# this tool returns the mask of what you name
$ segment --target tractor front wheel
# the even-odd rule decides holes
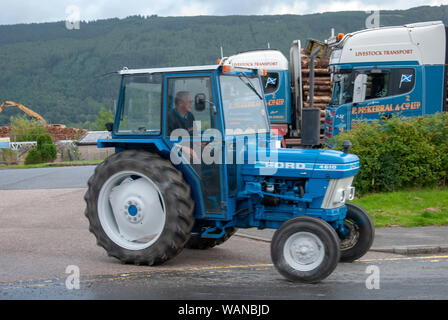
[[[341,262],[351,262],[363,256],[370,248],[374,239],[375,230],[373,222],[367,212],[361,207],[352,203],[346,203],[347,209],[347,214],[343,224],[350,232],[349,236],[345,239],[341,239]]]
[[[276,231],[272,239],[271,246],[271,255],[274,265],[279,272],[290,281],[295,281],[309,283],[315,283],[324,279],[330,275],[336,267],[340,259],[339,239],[335,231],[329,224],[322,220],[317,218],[307,216],[303,216],[288,220]]]

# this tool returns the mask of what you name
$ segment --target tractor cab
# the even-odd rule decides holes
[[[129,70],[123,70],[119,72],[122,77],[116,116],[112,128],[112,139],[98,141],[100,147],[115,146],[120,150],[134,148],[149,149],[172,161],[183,173],[192,189],[196,205],[195,216],[202,217],[224,218],[229,216],[235,205],[228,202],[228,197],[236,194],[237,180],[235,146],[239,136],[249,138],[250,142],[262,142],[266,147],[266,141],[271,142],[270,127],[260,78],[257,70],[239,69],[228,66],[214,65],[210,66]]]

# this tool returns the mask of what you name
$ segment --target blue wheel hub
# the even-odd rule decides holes
[[[128,211],[129,215],[133,217],[137,215],[138,211],[137,207],[134,205],[130,205],[128,209]]]

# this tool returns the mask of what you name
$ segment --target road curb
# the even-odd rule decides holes
[[[375,248],[371,248],[369,251],[399,254],[404,255],[429,254],[440,253],[444,253],[448,252],[448,245],[413,245],[411,246],[399,246],[389,247]]]
[[[81,166],[95,166],[101,163],[63,163],[65,164],[59,163],[47,163],[45,164],[49,167],[64,167]]]
[[[448,245],[413,245],[411,246],[402,246],[380,247],[373,247],[368,251],[376,252],[391,253],[403,255],[429,254],[442,253],[448,253]],[[268,243],[272,240],[264,238],[251,235],[236,233],[235,236],[263,242]]]

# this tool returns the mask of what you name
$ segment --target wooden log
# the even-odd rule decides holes
[[[331,92],[331,86],[319,85],[315,84],[314,86],[314,90],[315,92],[319,91],[324,92]],[[304,91],[309,91],[310,87],[310,85],[308,84],[302,86]]]
[[[315,88],[317,86],[321,86],[325,87],[332,88],[333,86],[330,82],[329,80],[325,81],[315,81],[314,84]],[[308,86],[309,89],[309,83],[308,78],[305,82],[303,79],[302,84],[304,86]]]
[[[325,70],[328,66],[329,65],[328,60],[325,61],[317,59],[315,61],[314,67],[317,68],[325,68]],[[302,69],[306,69],[309,68],[310,64],[310,60],[308,59],[302,59]]]
[[[326,104],[316,103],[313,102],[313,108],[318,108],[322,110],[324,110],[326,108]],[[304,108],[309,108],[309,102],[304,102],[303,105]]]
[[[328,103],[331,99],[331,97],[329,96],[314,96],[314,103]]]
[[[328,77],[315,77],[314,82],[317,85],[326,85],[331,86],[331,83],[329,75]],[[308,77],[304,77],[303,79],[302,77],[302,84],[309,83],[309,79]]]
[[[314,71],[315,75],[325,75],[329,76],[330,75],[327,69],[321,68],[316,68]],[[302,69],[302,74],[305,75],[309,75],[310,71],[309,69]]]
[[[314,94],[315,97],[331,97],[331,93],[329,92],[315,91]],[[303,95],[309,97],[309,92],[304,90]]]

